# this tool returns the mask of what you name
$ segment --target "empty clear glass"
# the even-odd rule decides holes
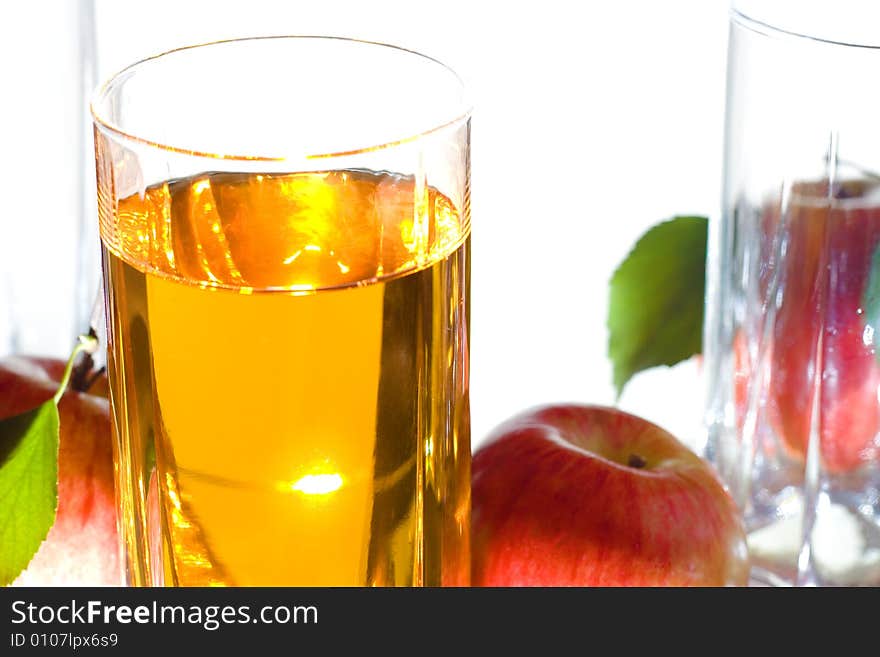
[[[25,353],[67,358],[74,344],[75,335],[87,329],[100,278],[98,235],[95,223],[93,144],[87,102],[95,72],[93,0],[26,3],[16,6],[14,20],[9,9],[0,30],[4,48],[14,48],[16,56],[28,62],[26,66],[4,66],[1,79],[14,100],[5,103],[0,139],[4,156],[0,163],[0,174],[4,183],[3,217],[0,221],[0,354]]]
[[[745,514],[755,578],[774,584],[823,585],[877,585],[880,581],[880,354],[875,333],[880,325],[880,89],[874,82],[880,69],[880,37],[868,28],[877,25],[877,12],[863,3],[736,2],[731,17],[722,218],[710,230],[705,350],[708,372],[708,452]]]

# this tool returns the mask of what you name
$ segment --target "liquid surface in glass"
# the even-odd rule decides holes
[[[468,395],[469,217],[439,192],[408,177],[365,169],[291,174],[210,173],[169,181],[118,201],[114,212],[101,211],[109,332],[109,359],[126,545],[132,584],[205,585],[463,585],[469,584],[470,457]]]

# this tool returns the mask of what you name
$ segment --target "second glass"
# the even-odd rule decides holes
[[[390,46],[336,38],[280,37],[223,42],[182,49],[138,63],[113,78],[98,93],[93,104],[119,499],[129,584],[141,585],[468,585],[469,581],[470,463],[468,388],[469,278],[469,111],[458,76],[431,58]]]
[[[880,309],[880,94],[870,80],[880,68],[880,49],[868,2],[795,2],[735,2],[730,28],[724,193],[721,221],[711,224],[705,350],[709,384],[709,454],[744,512],[755,579],[772,584],[825,585],[877,585],[880,581],[880,352],[877,348]]]

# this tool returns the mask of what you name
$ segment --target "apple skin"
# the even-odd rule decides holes
[[[114,494],[114,479],[110,413],[105,376],[101,376],[91,387],[89,392],[77,392],[68,387],[59,404],[60,423],[58,505],[55,521],[47,537],[28,566],[11,585],[16,586],[99,586],[122,585]],[[55,359],[14,356],[0,360],[0,418],[27,411],[50,399],[56,392],[65,366],[64,362]]]
[[[497,427],[474,455],[472,466],[472,526],[473,585],[478,586],[708,586],[747,585],[749,569],[746,542],[739,510],[707,464],[663,429],[643,419],[612,408],[569,404],[544,406],[524,412]]]

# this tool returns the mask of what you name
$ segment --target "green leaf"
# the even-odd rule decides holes
[[[51,399],[35,409],[0,421],[0,534],[0,585],[4,586],[13,581],[28,564],[47,535],[54,522],[57,504],[57,461],[59,437],[59,417],[55,401]]]
[[[877,330],[880,325],[880,243],[875,248],[874,252],[872,256],[868,281],[862,296],[861,305],[864,312],[865,323]],[[875,357],[880,364],[880,349],[875,349]]]
[[[613,364],[613,381],[619,398],[626,383],[639,371],[660,365],[673,365],[701,352],[704,303],[706,250],[708,219],[700,216],[679,216],[653,227],[639,239],[634,248],[616,270],[611,279],[608,321],[609,337],[608,354]]]

